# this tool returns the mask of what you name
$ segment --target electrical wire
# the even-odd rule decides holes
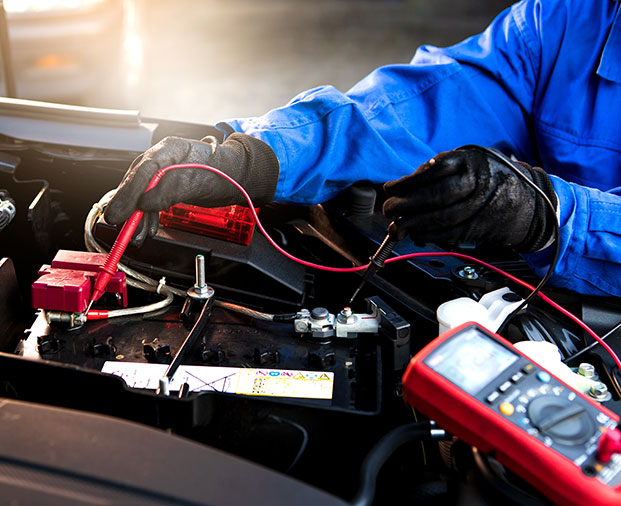
[[[549,210],[554,217],[554,225],[553,230],[555,250],[549,266],[544,276],[537,285],[516,309],[511,312],[505,319],[497,331],[500,334],[512,318],[522,310],[540,291],[547,282],[553,273],[558,262],[560,254],[560,227],[556,213],[556,208],[544,191],[537,185],[518,168],[511,159],[499,151],[481,146],[475,145],[466,145],[457,149],[471,149],[480,151],[494,158],[498,161],[502,163],[508,168],[519,178],[539,195],[545,202]]]
[[[553,270],[553,264],[536,288],[516,277],[490,264],[468,255],[454,252],[419,252],[393,257],[385,260],[386,264],[401,260],[417,258],[451,256],[479,264],[502,275],[528,289],[533,292],[523,302],[527,302],[535,294],[561,313],[576,323],[600,344],[614,360],[621,371],[621,361],[614,352],[588,325],[544,294],[539,291],[542,285],[549,277]],[[264,227],[259,218],[251,198],[244,188],[230,176],[218,169],[208,165],[195,163],[186,163],[184,164],[174,164],[160,169],[154,177],[161,177],[170,170],[196,168],[206,170],[222,177],[235,186],[242,194],[247,202],[256,224],[260,231],[274,248],[290,260],[308,267],[330,272],[356,272],[366,270],[369,265],[343,268],[325,266],[301,259],[291,254],[279,246],[271,237]],[[529,185],[534,185],[535,191],[539,191],[553,210],[554,206],[543,192],[518,170],[517,172],[523,176]],[[91,230],[92,227],[85,227],[85,240],[87,244],[95,242]],[[103,206],[95,205],[87,218],[87,223],[92,213],[101,215]],[[559,244],[558,227],[555,227],[555,234],[557,249],[555,256],[557,261]],[[156,281],[141,274],[141,278],[150,280],[145,282],[152,285]],[[110,201],[112,197],[109,191],[102,200]],[[491,152],[501,160],[505,157],[492,150]],[[485,148],[478,147],[486,152]],[[128,269],[124,265],[122,269]]]
[[[601,344],[597,341],[595,341],[589,345],[581,350],[575,353],[569,357],[563,360],[563,362],[567,363],[575,359],[579,356],[593,349],[596,345]],[[604,342],[608,337],[621,328],[621,321],[612,328],[603,336],[601,338]]]
[[[287,424],[293,427],[299,431],[302,435],[302,441],[296,455],[288,467],[285,472],[288,473],[294,468],[299,461],[307,447],[309,441],[309,437],[308,432],[303,426],[294,421],[275,415],[271,414],[267,417],[279,423]]]
[[[88,251],[108,254],[107,250],[101,246],[95,238],[93,232],[95,224],[102,215],[104,210],[116,193],[117,189],[113,189],[102,196],[98,203],[93,205],[86,218],[84,228],[84,241]],[[160,285],[160,292],[165,295],[170,294],[180,297],[185,297],[188,292],[166,285],[161,285],[158,281],[135,270],[120,262],[117,268],[128,276],[127,281],[128,285],[142,290],[154,292]],[[295,318],[295,313],[278,315],[259,311],[228,302],[215,300],[214,305],[218,307],[256,319],[267,321],[287,321]],[[130,314],[140,314],[161,309],[171,304],[172,300],[167,297],[161,301],[154,304],[137,308],[128,308],[120,310],[112,310],[105,312],[94,313],[91,319],[100,318],[110,318],[120,316],[126,316]]]
[[[432,425],[428,422],[420,422],[397,427],[389,432],[376,443],[367,456],[362,464],[360,474],[360,482],[359,489],[350,503],[354,506],[370,506],[373,502],[375,496],[376,486],[376,482],[379,472],[388,459],[400,448],[408,442],[433,438],[432,431]]]
[[[395,261],[415,258],[448,256],[463,259],[471,262],[475,262],[504,276],[516,283],[530,290],[536,290],[533,286],[506,272],[490,264],[471,256],[454,252],[424,252],[403,255],[386,260],[387,264]],[[599,343],[607,352],[612,358],[621,371],[621,361],[609,345],[602,340],[589,326],[577,317],[544,294],[540,292],[536,295],[562,314],[570,319],[577,324]]]
[[[621,361],[610,347],[585,323],[568,311],[557,304],[544,294],[539,291],[542,286],[541,282],[535,287],[496,267],[471,256],[454,252],[421,252],[402,255],[386,259],[385,263],[389,263],[402,260],[416,258],[450,256],[467,260],[471,262],[475,262],[504,276],[532,291],[558,311],[576,323],[597,341],[610,355],[621,371]],[[243,187],[229,175],[214,167],[203,164],[186,163],[170,165],[157,172],[160,176],[171,170],[191,168],[197,168],[207,170],[224,178],[236,187],[242,194],[247,202],[256,224],[259,229],[273,247],[282,254],[291,260],[300,264],[320,270],[331,272],[356,272],[366,270],[368,265],[344,268],[329,267],[306,261],[295,256],[284,250],[273,240],[264,227],[259,218],[251,198]],[[549,269],[542,281],[546,282],[554,269]],[[554,207],[545,194],[541,192],[543,197],[554,210]],[[555,228],[557,251],[559,246],[558,230]],[[534,184],[527,177],[522,174],[529,184]],[[536,189],[541,191],[535,184]]]

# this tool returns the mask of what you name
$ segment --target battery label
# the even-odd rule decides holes
[[[183,383],[188,383],[191,392],[212,391],[234,394],[313,399],[332,399],[334,376],[332,372],[289,370],[257,369],[225,367],[185,366],[181,365],[177,371],[170,385],[170,390],[178,391]],[[154,390],[158,387],[160,378],[164,375],[168,365],[109,361],[103,365],[102,372],[119,376],[124,380],[129,387]]]
[[[307,398],[314,399],[331,399],[332,395],[334,379],[334,372],[318,372],[287,370],[259,369],[241,369],[238,376],[238,381],[236,389],[236,394],[282,397]]]

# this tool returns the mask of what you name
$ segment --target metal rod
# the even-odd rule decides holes
[[[204,304],[200,314],[196,322],[165,372],[163,377],[160,381],[160,386],[155,393],[167,395],[162,388],[162,381],[166,379],[168,384],[172,383],[174,375],[181,364],[186,354],[192,347],[198,338],[204,331],[210,318],[212,307],[212,300],[208,300]]]
[[[11,55],[7,18],[3,0],[0,0],[0,47],[3,66],[3,71],[5,86],[5,92],[7,97],[12,98],[16,98],[16,88]]]

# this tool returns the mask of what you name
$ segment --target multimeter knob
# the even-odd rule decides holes
[[[530,402],[528,406],[528,415],[533,425],[544,435],[548,436],[558,443],[571,446],[583,444],[593,436],[596,427],[592,418],[588,413],[586,408],[579,403],[551,395],[543,395]]]

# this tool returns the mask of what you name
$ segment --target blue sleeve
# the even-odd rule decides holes
[[[226,121],[235,129],[260,138],[271,146],[277,154],[281,168],[275,199],[282,202],[309,204],[329,199],[354,182],[364,180],[378,184],[411,173],[422,163],[439,152],[470,143],[493,146],[527,160],[533,160],[532,135],[528,126],[528,118],[531,113],[539,54],[539,42],[535,32],[528,26],[535,25],[536,0],[519,3],[500,14],[485,32],[450,48],[441,49],[429,46],[419,48],[410,64],[391,65],[377,69],[345,94],[327,85],[300,94],[288,104],[261,117]]]
[[[563,43],[564,31],[573,7],[581,4],[563,0],[523,0],[500,14],[484,32],[449,48],[420,47],[409,64],[391,65],[377,69],[345,94],[327,85],[302,93],[288,104],[261,117],[229,120],[234,129],[261,138],[273,148],[282,164],[275,200],[308,205],[329,199],[354,182],[364,180],[379,184],[411,173],[422,163],[438,153],[471,143],[495,147],[532,164],[542,164],[534,139],[533,115],[543,91],[537,88],[553,68],[556,49]],[[570,183],[553,176],[561,213],[561,247],[559,261],[551,281],[557,285],[588,294],[621,295],[621,190],[602,191]],[[551,247],[546,251],[526,256],[528,261],[541,276],[549,264]],[[546,54],[541,51],[544,35],[546,39]]]
[[[555,176],[551,176],[559,200],[561,235],[559,260],[551,280],[556,285],[586,294],[621,296],[621,188],[616,188],[606,192],[572,183],[567,182]],[[537,273],[542,276],[547,271],[551,258],[553,246],[544,251],[526,256],[528,261]]]

